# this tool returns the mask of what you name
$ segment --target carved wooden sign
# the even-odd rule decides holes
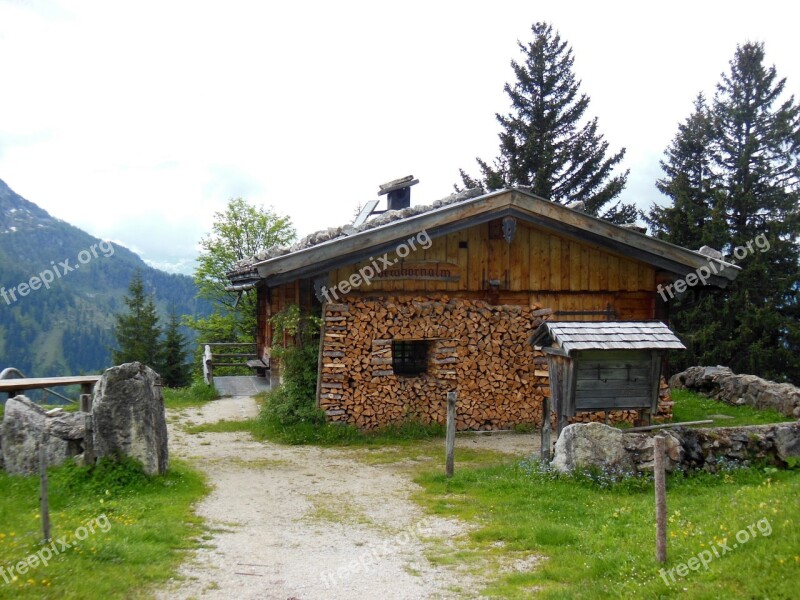
[[[401,280],[426,280],[456,282],[460,280],[460,267],[456,264],[434,261],[402,261],[384,269],[374,277],[376,281]]]

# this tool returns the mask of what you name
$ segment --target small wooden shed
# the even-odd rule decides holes
[[[651,414],[656,414],[663,356],[669,350],[686,348],[666,325],[659,321],[619,321],[615,322],[543,322],[528,340],[531,345],[540,346],[548,359],[550,396],[544,414],[549,414],[554,407],[557,415],[557,436],[566,425],[569,418],[579,411],[639,410],[642,419],[650,423]],[[543,426],[543,449],[549,449],[549,420],[545,419]]]

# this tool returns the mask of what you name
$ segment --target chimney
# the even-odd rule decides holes
[[[388,194],[387,201],[387,211],[400,210],[410,207],[410,187],[420,182],[414,178],[412,174],[403,178],[391,181],[387,183],[380,185],[378,194],[379,196]]]

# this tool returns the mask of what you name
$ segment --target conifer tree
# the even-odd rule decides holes
[[[189,385],[191,378],[191,367],[186,361],[186,339],[180,330],[180,318],[173,308],[169,316],[164,334],[162,365],[159,372],[165,385],[169,387],[183,387]]]
[[[115,328],[114,332],[118,348],[112,351],[112,359],[115,364],[138,361],[156,370],[161,366],[162,348],[160,340],[161,332],[159,326],[159,320],[152,297],[146,293],[141,273],[138,269],[132,278],[128,290],[130,294],[123,299],[128,311],[115,315]]]
[[[580,91],[580,84],[573,72],[573,51],[547,23],[537,22],[532,27],[533,41],[527,44],[517,42],[525,58],[522,63],[511,61],[517,81],[505,85],[504,89],[511,101],[511,111],[505,115],[495,115],[501,126],[500,139],[500,156],[491,164],[477,158],[482,177],[475,178],[460,170],[462,185],[467,188],[476,187],[489,191],[514,186],[527,186],[535,194],[558,203],[584,201],[588,213],[617,222],[635,221],[638,212],[633,206],[614,201],[626,185],[627,172],[614,174],[625,153],[624,149],[607,157],[609,144],[598,131],[597,118],[586,118],[586,112],[591,99]]]
[[[665,240],[695,248],[705,243],[719,249],[742,269],[736,280],[725,291],[709,293],[695,288],[672,307],[673,325],[688,347],[688,352],[677,360],[682,364],[726,364],[734,370],[774,379],[800,382],[800,265],[800,110],[792,97],[784,97],[785,79],[778,79],[775,67],[764,67],[764,44],[748,43],[739,46],[717,88],[711,108],[696,102],[694,114],[682,125],[662,164],[666,177],[658,182],[659,189],[673,200],[672,207],[652,207],[648,219],[654,232]],[[767,242],[739,259],[730,257],[736,248],[753,247],[756,238]]]
[[[720,249],[727,240],[727,230],[722,218],[722,212],[715,201],[717,179],[713,168],[714,158],[712,150],[713,132],[713,117],[703,94],[699,94],[694,101],[694,112],[679,126],[677,134],[665,152],[665,160],[660,161],[665,176],[656,182],[657,189],[672,200],[672,204],[667,206],[653,205],[645,219],[656,237],[684,247],[697,249],[704,245]]]

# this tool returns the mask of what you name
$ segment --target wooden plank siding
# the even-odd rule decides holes
[[[654,318],[656,273],[653,267],[586,243],[517,222],[516,234],[510,246],[504,239],[489,239],[489,223],[481,224],[434,239],[430,248],[411,252],[405,261],[433,261],[458,265],[460,280],[456,282],[429,280],[375,280],[348,293],[350,297],[406,293],[425,295],[457,292],[458,296],[481,298],[488,291],[488,280],[500,280],[500,296],[514,303],[545,306],[558,310],[581,311],[604,310],[610,304],[619,314],[619,318],[644,319]],[[330,284],[348,280],[350,276],[372,262],[368,260],[331,271]],[[403,262],[391,251],[388,260]]]

